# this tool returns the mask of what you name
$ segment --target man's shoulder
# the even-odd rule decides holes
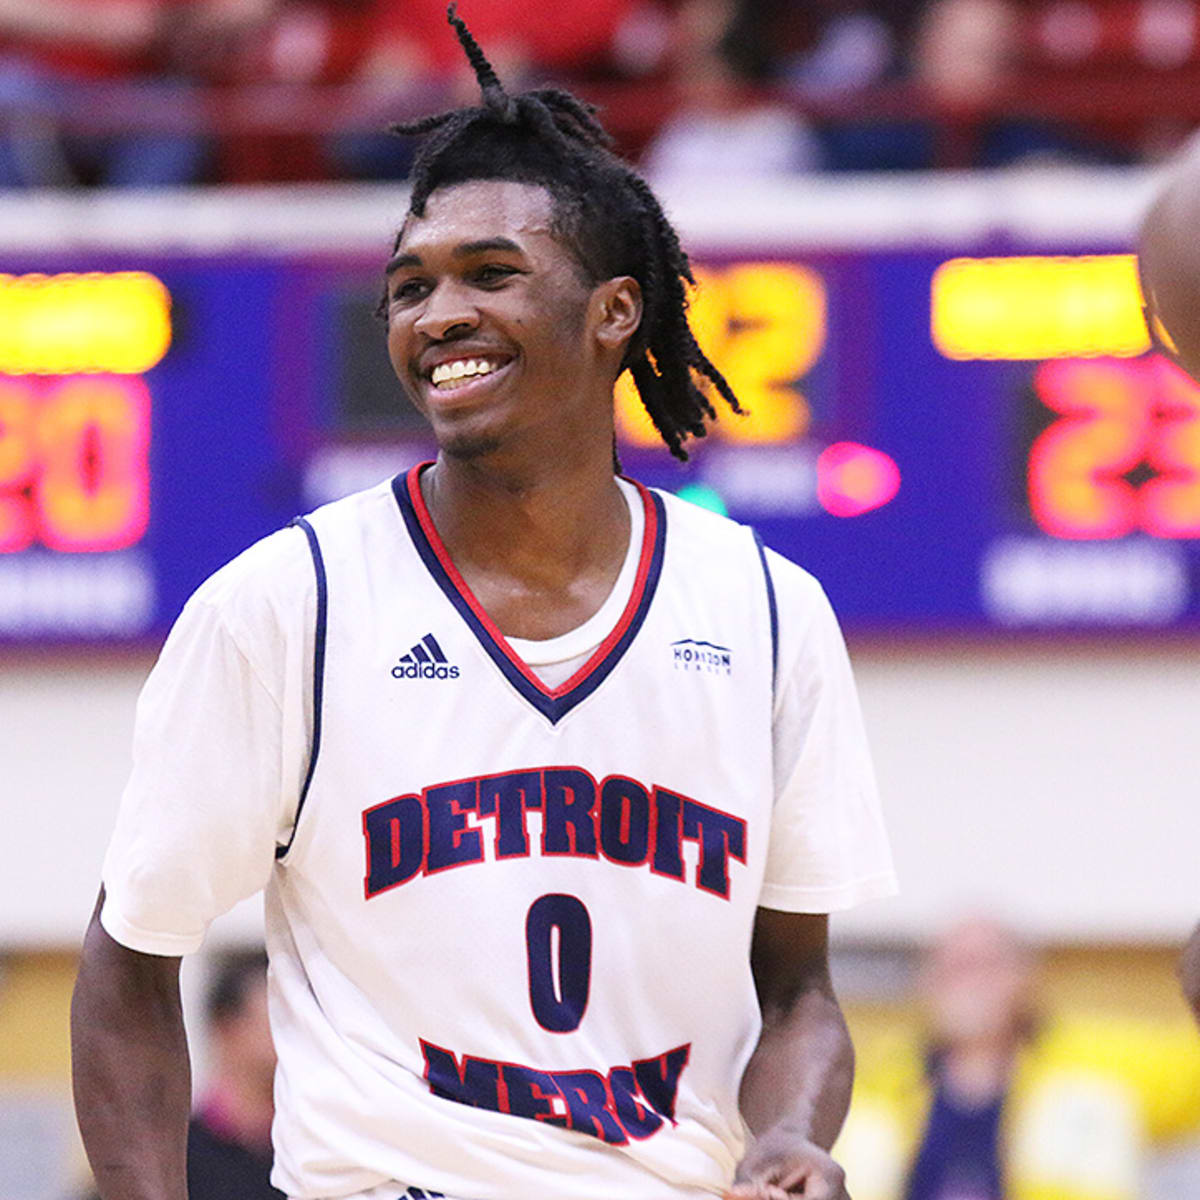
[[[660,501],[665,515],[668,543],[673,548],[677,547],[689,555],[701,553],[707,561],[725,555],[757,557],[753,542],[753,531],[747,526],[729,517],[698,505],[662,489],[647,489]]]
[[[653,490],[662,501],[666,512],[669,537],[680,544],[685,556],[728,562],[730,566],[750,563],[768,574],[778,601],[789,606],[824,604],[824,592],[819,582],[808,570],[757,540],[754,529],[727,516],[701,507],[668,492]]]
[[[380,510],[391,500],[390,484],[385,483],[325,504],[254,543],[214,573],[195,593],[194,600],[223,608],[261,601],[294,604],[316,589],[314,548],[302,525],[307,524],[317,531],[317,553],[322,553],[326,540],[340,530],[354,528],[378,519]]]
[[[314,525],[319,533],[359,529],[384,522],[393,527],[400,518],[396,495],[396,480],[389,479],[323,504],[305,515],[302,519]]]

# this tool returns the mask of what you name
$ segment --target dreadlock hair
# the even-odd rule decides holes
[[[590,286],[617,276],[632,276],[640,285],[643,301],[642,323],[625,351],[622,368],[628,368],[654,426],[674,456],[686,461],[685,440],[706,435],[706,420],[717,419],[713,405],[695,377],[708,382],[735,413],[743,411],[728,383],[699,347],[688,324],[686,284],[695,285],[690,265],[676,234],[647,183],[612,151],[612,140],[596,118],[596,109],[559,88],[539,88],[515,96],[508,93],[452,3],[447,14],[479,82],[483,103],[390,127],[392,134],[424,137],[413,163],[410,215],[423,216],[428,198],[435,189],[475,180],[506,180],[544,187],[552,197],[552,230],[572,252]]]

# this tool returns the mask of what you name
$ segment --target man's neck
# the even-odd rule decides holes
[[[422,491],[438,534],[459,571],[488,613],[506,635],[537,639],[556,636],[575,627],[598,609],[615,582],[629,545],[630,527],[628,508],[613,475],[610,453],[602,458],[595,451],[588,455],[544,455],[535,463],[503,463],[495,455],[463,460],[443,455],[422,478]]]

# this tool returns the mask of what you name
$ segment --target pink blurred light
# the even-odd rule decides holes
[[[823,508],[832,515],[840,517],[855,517],[886,505],[898,494],[901,480],[900,470],[894,460],[885,453],[857,443],[840,442],[829,446],[820,454],[817,465],[818,499]]]

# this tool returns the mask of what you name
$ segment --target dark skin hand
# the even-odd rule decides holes
[[[102,927],[99,920],[103,891],[84,939],[71,1013],[73,1080],[76,1114],[101,1200],[186,1200],[186,1138],[191,1099],[190,1067],[179,993],[180,958],[141,954],[119,945]]]
[[[1180,962],[1179,971],[1184,994],[1198,1022],[1200,1022],[1200,925],[1197,925],[1187,943]]]
[[[727,1200],[782,1200],[800,1195],[809,1200],[849,1200],[842,1169],[828,1154],[843,1124],[849,1104],[854,1072],[853,1048],[828,972],[828,918],[823,915],[795,914],[759,909],[752,946],[752,966],[763,1017],[763,1029],[744,1076],[740,1096],[741,1110],[755,1138],[738,1170],[734,1187],[726,1194]]]

